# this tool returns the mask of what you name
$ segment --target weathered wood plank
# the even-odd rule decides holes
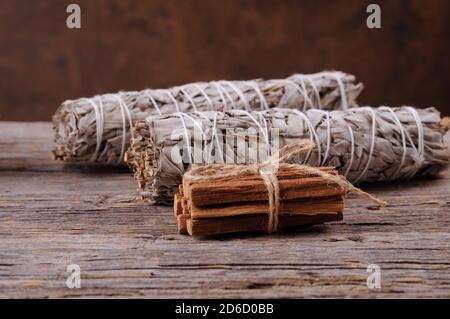
[[[51,161],[51,133],[49,123],[0,123],[0,297],[116,297],[197,298],[332,297],[450,297],[450,171],[438,179],[422,179],[405,183],[370,185],[364,188],[388,201],[390,206],[374,211],[366,201],[353,198],[348,199],[343,221],[302,231],[268,235],[233,235],[200,239],[176,234],[175,220],[170,207],[156,207],[136,201],[136,183],[125,169],[65,165]],[[382,268],[381,290],[369,290],[366,285],[366,266],[375,263]],[[66,288],[66,266],[73,263],[81,266],[81,289]]]

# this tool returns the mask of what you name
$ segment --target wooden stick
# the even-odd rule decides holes
[[[189,205],[189,211],[192,219],[227,217],[233,216],[267,214],[269,207],[268,201],[263,202],[241,203],[235,203],[223,205],[205,206],[199,207],[201,206]],[[280,214],[299,215],[299,214],[310,215],[314,215],[318,212],[324,213],[337,212],[341,212],[344,208],[344,200],[342,195],[338,196],[333,196],[315,199],[309,198],[304,200],[284,201],[280,203]]]
[[[279,181],[283,180],[292,179],[302,179],[308,177],[312,177],[302,172],[288,167],[282,167],[277,173],[277,177]],[[195,184],[198,188],[205,184],[209,187],[211,183],[207,183],[197,182],[192,181],[186,176],[184,176],[182,184],[179,187],[180,194],[182,194],[186,197],[191,197],[191,187]],[[251,186],[252,182],[263,183],[259,174],[249,174],[251,175],[240,176],[239,181],[244,182],[248,182]],[[337,171],[332,167],[320,167],[319,169],[324,172],[335,175],[337,175]],[[213,182],[215,186],[216,185],[221,185],[221,183],[225,183],[226,186],[228,182],[232,182],[236,181],[236,178],[228,178]],[[266,197],[267,199],[267,192]]]
[[[191,207],[185,212],[177,216],[179,233],[185,233],[187,227],[186,223],[188,218],[195,219],[215,218],[248,215],[262,215],[267,214],[268,208],[268,203],[257,203],[256,205],[252,204],[243,204],[222,206],[196,207],[192,209]],[[330,213],[342,212],[344,208],[344,200],[343,196],[324,198],[313,200],[307,200],[288,202],[281,202],[280,214],[291,216],[296,215],[326,215]]]
[[[243,202],[255,202],[267,200],[267,188],[264,182],[260,180],[243,181],[239,179],[235,181],[200,183],[190,185],[188,197],[192,205],[199,206]],[[331,184],[320,177],[307,177],[296,179],[284,179],[279,180],[280,194],[280,200],[287,200],[335,196],[344,195],[344,190],[336,184]]]
[[[242,215],[244,216],[225,217],[221,218],[197,219],[187,219],[187,231],[190,236],[201,236],[241,232],[266,231],[267,227],[268,219],[267,215]],[[290,227],[310,225],[334,221],[339,221],[343,219],[343,215],[341,211],[336,213],[332,213],[312,215],[296,215],[292,216],[288,215],[279,215],[279,225],[280,229]]]
[[[180,194],[176,194],[174,197],[174,209],[175,217],[183,213],[183,208],[182,203],[184,199],[182,195]]]
[[[177,216],[177,223],[178,233],[181,234],[188,234],[187,229],[187,221],[190,217],[190,215],[188,214],[181,214]]]
[[[188,201],[186,197],[182,197],[181,202],[182,210],[182,214],[190,214],[189,206],[188,205]]]

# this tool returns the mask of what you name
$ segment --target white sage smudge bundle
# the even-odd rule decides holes
[[[131,146],[126,155],[126,161],[134,173],[141,189],[142,198],[159,203],[170,204],[185,171],[191,163],[199,164],[210,163],[249,163],[266,160],[265,153],[309,137],[316,145],[315,150],[303,158],[297,158],[294,162],[316,166],[333,166],[352,183],[400,180],[425,175],[434,175],[448,166],[450,155],[442,139],[449,127],[448,117],[441,121],[440,113],[434,108],[420,109],[409,107],[392,108],[386,107],[373,108],[363,107],[340,111],[309,110],[305,112],[293,109],[274,109],[257,112],[235,110],[224,112],[202,112],[187,114],[178,113],[164,116],[153,116],[141,121],[136,122]],[[257,156],[249,150],[254,149],[257,144]],[[198,156],[194,152],[200,147],[201,151]],[[238,142],[238,136],[245,136]]]
[[[220,111],[232,109],[255,110],[264,110],[274,107],[294,108],[304,110],[315,108],[327,110],[344,109],[357,106],[356,100],[363,88],[362,83],[357,83],[353,75],[340,72],[323,72],[309,75],[297,74],[285,79],[274,80],[230,81],[219,81],[192,83],[167,89],[146,90],[137,92],[124,92],[66,101],[60,106],[53,117],[54,136],[57,146],[53,153],[56,159],[72,162],[92,162],[122,165],[124,153],[129,146],[130,134],[132,123],[137,120],[142,120],[151,115],[171,114],[175,112]]]

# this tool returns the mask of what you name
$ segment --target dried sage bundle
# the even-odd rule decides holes
[[[151,115],[171,114],[176,112],[221,111],[232,109],[257,110],[264,110],[274,107],[294,108],[304,110],[315,108],[327,110],[342,109],[357,106],[356,100],[363,88],[362,83],[356,83],[355,76],[339,72],[323,72],[309,75],[297,74],[285,79],[274,80],[230,81],[219,81],[192,83],[167,89],[147,90],[137,92],[124,92],[66,101],[60,106],[53,117],[54,136],[57,146],[53,153],[56,159],[73,162],[93,162],[109,164],[122,164],[124,153],[129,145],[131,125],[134,121],[143,119]]]
[[[264,161],[265,151],[282,147],[297,142],[301,139],[309,138],[316,144],[316,148],[305,157],[295,159],[295,163],[306,163],[313,166],[333,166],[352,183],[400,180],[425,175],[433,175],[448,166],[450,155],[443,140],[449,121],[441,120],[440,114],[435,108],[419,109],[408,107],[391,108],[387,107],[372,108],[364,107],[338,111],[309,110],[304,112],[293,109],[274,108],[266,111],[259,111],[250,112],[238,110],[157,116],[151,116],[145,120],[136,122],[131,146],[126,155],[126,161],[134,173],[141,189],[143,198],[160,203],[170,204],[183,175],[190,163],[248,163]],[[248,150],[254,149],[257,144],[257,157]],[[200,147],[200,156],[192,155]],[[244,137],[237,141],[239,136]]]

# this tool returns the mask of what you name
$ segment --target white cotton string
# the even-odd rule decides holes
[[[252,114],[247,111],[243,110],[236,110],[237,112],[245,115],[251,119],[258,127],[263,134],[268,149],[270,149],[270,146],[268,136],[268,132],[266,135],[265,130],[262,126],[256,119]]]
[[[217,135],[217,118],[218,112],[214,112],[214,116],[212,124],[211,120],[202,112],[196,112],[205,119],[209,121],[212,126],[211,141],[211,145],[209,149],[209,151],[206,144],[205,145],[205,149],[207,153],[207,163],[205,164],[210,164],[211,156],[212,156],[213,142],[215,140],[217,148],[220,152],[220,157],[223,161],[223,153],[220,142]],[[205,138],[205,143],[206,143],[206,139]]]
[[[213,83],[215,84],[219,91],[221,90],[230,101],[232,105],[232,109],[237,109],[236,103],[235,102],[228,92],[222,85],[223,84],[214,81]]]
[[[93,108],[95,114],[96,122],[96,148],[94,153],[90,159],[91,162],[95,162],[100,149],[103,135],[104,127],[104,120],[103,105],[102,100],[100,96],[95,97],[99,100],[99,106],[97,106],[97,105],[93,99],[89,98],[85,99],[87,103],[89,103]]]
[[[188,155],[189,155],[191,161],[193,162],[193,156],[192,158],[193,153],[191,149],[191,145],[188,131],[186,125],[183,115],[184,114],[179,112],[174,114],[178,116],[181,120],[185,135],[186,142],[186,146],[188,151]]]
[[[403,166],[405,161],[407,152],[406,139],[404,129],[402,124],[400,120],[396,114],[392,109],[391,107],[383,106],[378,108],[380,109],[378,110],[384,110],[388,111],[391,115],[394,121],[399,128],[401,134],[403,151],[401,160],[399,165],[396,171],[389,177],[388,181],[391,181],[395,179]]]
[[[405,127],[404,129],[404,133],[406,138],[406,142],[409,143],[410,147],[411,147],[414,154],[412,157],[415,162],[414,166],[415,165],[417,165],[417,160],[419,157],[419,152],[410,135],[407,129]],[[408,177],[407,175],[405,178],[406,179],[413,177],[413,174],[410,173]],[[414,171],[413,173],[415,174]],[[406,159],[405,160],[406,162]]]
[[[201,131],[202,137],[202,141],[206,141],[206,136],[202,126],[202,123],[198,121],[193,117],[185,113],[181,113],[184,114],[183,116],[191,120],[196,127]],[[196,112],[198,115],[199,113],[203,115],[201,112]]]
[[[197,120],[191,116],[185,113],[179,112],[173,114],[181,119],[185,135],[186,141],[186,145],[188,150],[188,154],[190,158],[192,163],[194,163],[194,155],[192,151],[190,138],[189,137],[189,133],[187,129],[186,123],[184,119],[185,117],[189,119],[193,122],[193,125],[197,126],[201,131],[203,140],[207,140],[202,127],[201,124],[198,124]]]
[[[101,144],[102,140],[103,133],[104,129],[104,108],[102,98],[99,94],[97,97],[97,98],[99,102],[99,107],[101,123],[99,126],[100,136],[97,136],[97,144]],[[100,146],[98,146],[96,152],[98,152],[100,148]]]
[[[180,90],[187,98],[191,104],[193,108],[194,112],[197,112],[197,108],[195,103],[192,97],[188,94],[184,88],[185,87],[181,87]]]
[[[221,144],[217,135],[217,117],[219,113],[216,112],[214,115],[213,124],[213,131],[214,137],[216,141],[216,149],[219,150],[220,154],[220,158],[223,163],[224,161],[224,157],[222,148],[222,144]],[[212,149],[212,146],[211,147]],[[211,150],[210,151],[211,153]]]
[[[405,135],[407,139],[407,141],[413,150],[413,151],[415,154],[414,156],[418,157],[418,150],[411,137],[408,131],[407,130],[406,128],[405,130]]]
[[[327,147],[325,152],[322,164],[323,167],[325,165],[328,158],[329,153],[331,144],[331,124],[329,112],[328,112],[320,110],[318,111],[324,112],[325,116],[326,114],[327,126]]]
[[[322,104],[320,94],[317,87],[314,82],[310,75],[300,75],[306,78],[310,83],[313,89],[314,93],[316,97],[317,103],[317,107],[315,108],[322,109]]]
[[[346,96],[345,87],[341,77],[340,78],[341,73],[335,72],[328,73],[335,78],[338,84],[341,94],[341,106],[342,110],[346,110],[349,108],[348,103],[347,97]]]
[[[293,85],[299,92],[303,97],[303,111],[307,110],[306,109],[306,105],[308,98],[307,94],[304,92],[298,84],[292,81],[287,79],[282,79],[284,80],[279,80],[281,81],[288,84]],[[279,107],[281,107],[280,105]]]
[[[186,141],[187,148],[188,150],[188,154],[192,162],[194,161],[193,157],[193,153],[191,148],[189,136],[184,118],[184,114],[181,110],[179,106],[178,102],[170,91],[171,90],[164,90],[169,97],[175,105],[177,112],[174,114],[180,117],[184,129]]]
[[[204,97],[207,102],[209,111],[213,111],[214,110],[214,106],[209,96],[208,95],[200,85],[196,83],[194,83],[189,85],[196,87],[201,93]]]
[[[262,111],[263,110],[267,110],[269,109],[267,101],[260,89],[258,85],[255,81],[245,81],[244,83],[251,87],[256,93],[260,101]]]
[[[358,108],[354,110],[361,111],[369,111],[370,114],[371,112],[372,120],[372,136],[371,141],[370,150],[365,168],[364,169],[361,173],[353,182],[355,184],[365,175],[371,163],[372,158],[375,144],[376,134],[376,114],[374,110],[372,108],[368,107],[361,107],[363,108]]]
[[[309,104],[310,109],[314,109],[315,107],[312,101],[309,97],[308,91],[304,80],[304,75],[300,74],[296,75],[296,76],[300,81],[301,86],[306,95],[308,104]]]
[[[331,124],[330,115],[328,111],[314,109],[310,111],[313,111],[318,112],[321,114],[326,116],[327,128],[327,141],[326,148],[322,162],[320,164],[321,166],[325,166],[327,161],[331,145]]]
[[[182,115],[183,116],[191,120],[196,127],[200,130],[204,139],[206,139],[206,138],[201,122],[199,124],[199,121],[193,117],[186,113],[181,113]],[[197,114],[200,113],[202,112],[197,112]]]
[[[163,90],[169,97],[175,106],[176,107],[176,111],[181,113],[182,112],[179,106],[179,103],[178,102],[173,95],[170,90],[166,89],[167,90]]]
[[[113,94],[113,98],[117,100],[119,104],[121,110],[122,120],[122,140],[120,156],[118,160],[118,164],[121,164],[123,160],[125,150],[127,130],[126,123],[128,117],[129,127],[131,131],[132,125],[132,119],[131,114],[128,107],[124,101],[123,100],[121,93]]]
[[[263,122],[264,126],[264,133],[263,133],[267,144],[268,146],[269,155],[272,155],[272,149],[269,145],[269,129],[267,121],[264,116],[262,112],[257,112],[258,115],[261,121]]]
[[[392,110],[393,115],[398,118],[397,119],[399,124],[402,128],[402,141],[404,149],[404,151],[402,157],[401,166],[396,170],[400,171],[400,169],[403,165],[406,160],[407,151],[407,147],[406,142],[408,142],[414,153],[413,159],[415,162],[415,166],[419,165],[420,167],[419,160],[420,156],[418,148],[415,145],[407,129],[403,128],[403,127],[400,120],[394,112]],[[420,119],[418,119],[419,121],[418,123],[416,119],[416,125],[422,127],[422,125]],[[414,171],[408,175],[410,179],[415,173],[415,171]],[[410,109],[409,111],[413,116],[414,118],[414,108],[412,113]],[[398,175],[398,171],[395,175],[394,173],[392,177],[390,180],[392,180],[397,173]],[[419,127],[418,130],[418,138],[420,141],[419,132]]]
[[[424,154],[425,149],[424,148],[424,130],[422,122],[417,112],[414,108],[410,107],[406,107],[406,108],[413,116],[417,126],[418,136],[418,140],[417,151],[415,161],[415,168],[413,172],[411,173],[410,178],[414,176],[418,171],[423,163],[425,159]]]
[[[216,89],[219,94],[221,100],[223,104],[224,110],[226,110],[228,109],[228,105],[224,96],[222,92],[222,91],[221,87],[216,83],[218,82],[213,81],[210,83],[214,85]]]
[[[144,93],[150,100],[152,104],[159,114],[160,115],[162,115],[162,113],[156,101],[151,94],[151,92],[148,88],[148,90],[145,90]]]
[[[124,127],[122,137],[121,155],[118,161],[119,164],[122,163],[125,151],[126,141],[126,136],[127,132],[125,122],[126,120],[124,114],[128,119],[128,123],[130,130],[131,134],[132,133],[131,129],[133,125],[130,111],[128,107],[124,101],[120,92],[116,96],[121,106],[122,111],[123,109],[122,115],[124,116],[123,119]]]
[[[219,81],[221,82],[228,85],[233,90],[236,92],[240,100],[243,102],[246,109],[246,110],[250,111],[251,109],[250,105],[249,105],[248,101],[243,93],[233,82],[229,81]]]
[[[353,130],[349,124],[347,124],[347,127],[348,129],[351,142],[351,153],[350,161],[346,170],[344,174],[344,177],[347,177],[351,169],[353,163],[355,150],[355,143]]]
[[[296,109],[293,109],[293,112],[301,117],[305,122],[307,126],[309,133],[310,138],[315,144],[317,148],[318,162],[319,165],[321,162],[321,143],[317,133],[309,118],[302,112]],[[312,151],[313,150],[309,150],[307,155],[304,160],[303,164],[306,163],[309,158]]]

